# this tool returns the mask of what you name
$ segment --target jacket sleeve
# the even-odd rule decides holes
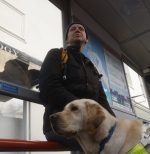
[[[98,101],[109,113],[115,117],[116,117],[116,116],[112,109],[111,108],[107,99],[107,97],[104,91],[104,89],[101,82],[100,80],[99,88],[100,86],[99,93],[100,91]]]
[[[66,89],[65,88],[62,84],[62,77],[61,62],[61,58],[60,54],[59,49],[51,49],[46,56],[44,61],[41,67],[39,80],[40,96],[40,97],[44,104],[49,104],[54,107],[57,108],[62,108],[69,102],[78,98],[76,97]]]

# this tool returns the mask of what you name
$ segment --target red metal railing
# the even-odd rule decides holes
[[[68,149],[59,143],[58,142],[50,141],[30,141],[24,140],[8,139],[0,139],[0,152],[13,151],[11,152],[16,151],[69,151],[69,149]]]

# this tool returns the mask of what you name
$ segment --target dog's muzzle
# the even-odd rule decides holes
[[[51,126],[53,131],[56,132],[59,130],[58,124],[58,120],[59,118],[57,114],[53,114],[49,116]]]

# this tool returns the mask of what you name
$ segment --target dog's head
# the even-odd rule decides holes
[[[50,120],[51,124],[52,127],[55,132],[61,135],[69,136],[73,136],[80,132],[85,131],[83,132],[93,133],[99,126],[105,118],[104,109],[96,102],[92,100],[88,99],[79,99],[81,100],[76,100],[71,102],[65,106],[64,110],[61,112],[56,113],[50,116]]]

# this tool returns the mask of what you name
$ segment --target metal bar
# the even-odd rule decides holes
[[[65,147],[61,144],[57,142],[53,141],[30,141],[24,140],[8,139],[0,139],[0,152],[5,152],[12,151],[10,152],[22,151],[71,151]]]
[[[142,95],[136,95],[131,97],[131,98],[135,98],[143,96],[144,97],[145,97],[144,94],[140,94]]]
[[[34,91],[18,85],[4,81],[0,80],[0,94],[1,94],[12,97],[21,99],[32,102],[39,104],[42,104],[41,100],[39,98],[39,92]]]

